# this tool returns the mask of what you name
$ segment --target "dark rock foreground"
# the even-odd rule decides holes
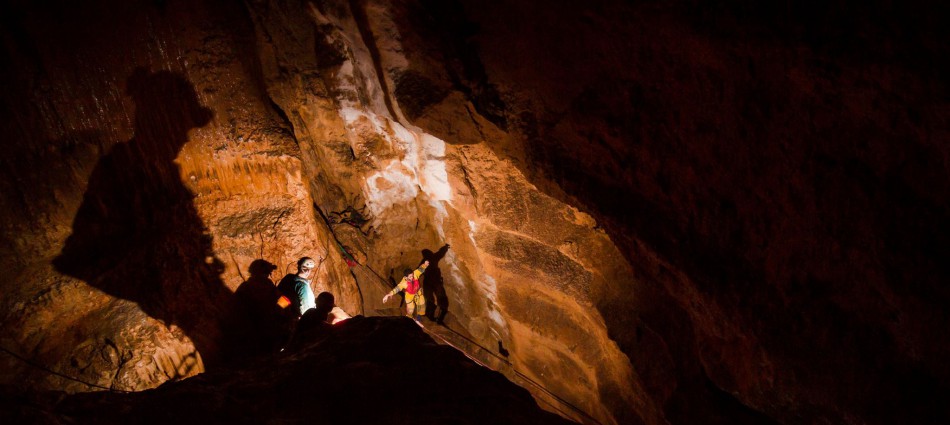
[[[396,424],[560,424],[568,422],[539,408],[527,391],[507,381],[502,375],[478,365],[450,347],[438,345],[411,321],[404,318],[360,318],[343,323],[325,333],[312,334],[296,348],[278,355],[255,359],[138,393],[118,393],[100,392],[69,395],[59,392],[45,392],[26,395],[5,388],[0,416],[4,423],[123,423],[206,424],[225,423]]]

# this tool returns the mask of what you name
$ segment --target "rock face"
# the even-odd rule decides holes
[[[948,417],[939,402],[950,395],[947,326],[948,191],[947,42],[939,21],[909,6],[785,6],[782,10],[738,0],[706,5],[549,2],[319,0],[306,2],[255,0],[242,5],[214,2],[117,3],[97,8],[69,4],[52,14],[27,6],[5,6],[4,131],[13,142],[3,163],[4,228],[1,263],[14,277],[2,283],[3,343],[38,362],[102,386],[139,390],[219,366],[248,353],[249,310],[239,294],[262,294],[302,254],[321,260],[315,290],[331,290],[349,314],[392,314],[398,306],[379,301],[403,269],[431,260],[425,283],[430,315],[487,347],[504,347],[512,367],[551,392],[532,389],[534,397],[564,407],[570,419],[606,423],[869,423],[928,422]],[[3,380],[38,388],[87,390],[4,358]]]
[[[245,354],[247,310],[234,294],[246,282],[279,278],[304,254],[323,260],[313,287],[334,291],[339,304],[355,314],[361,311],[360,293],[327,227],[314,212],[298,150],[289,128],[261,94],[250,21],[241,7],[118,5],[64,5],[54,13],[25,6],[6,6],[4,73],[4,133],[12,142],[3,160],[4,237],[2,263],[11,278],[3,280],[3,345],[52,369],[99,386],[130,390],[151,388],[167,380],[186,377]],[[40,372],[6,356],[3,380],[33,387],[85,391],[90,387]],[[256,260],[280,265],[273,275],[256,276],[250,265]]]
[[[644,397],[629,361],[609,337],[601,314],[594,307],[595,301],[632,285],[633,275],[628,263],[590,216],[538,190],[512,162],[510,155],[494,148],[519,147],[518,141],[479,115],[462,93],[450,89],[450,76],[431,73],[442,68],[433,61],[445,58],[423,56],[431,41],[413,46],[400,37],[421,36],[404,28],[414,8],[379,3],[314,2],[293,10],[270,2],[255,2],[249,7],[257,32],[265,85],[273,101],[289,117],[314,179],[311,192],[322,211],[340,212],[351,206],[371,220],[358,232],[337,233],[342,243],[366,257],[367,267],[397,280],[404,267],[414,267],[424,259],[423,249],[434,254],[447,243],[450,247],[437,263],[440,279],[430,273],[425,285],[445,292],[445,297],[429,296],[428,303],[447,302],[449,324],[464,327],[483,346],[507,346],[513,366],[598,421],[608,422],[656,409]],[[425,114],[428,108],[440,108],[434,118],[414,121],[405,114]],[[445,314],[444,309],[429,311],[434,316]],[[408,112],[402,110],[403,99],[410,103]]]
[[[618,4],[582,7],[563,2],[541,10],[516,4],[472,5],[464,10],[478,30],[469,40],[476,45],[485,78],[481,87],[493,87],[505,108],[486,107],[483,115],[523,137],[526,163],[522,168],[532,181],[560,199],[574,199],[596,217],[633,265],[640,283],[628,288],[627,294],[598,304],[609,331],[646,381],[669,421],[689,423],[702,415],[762,420],[744,409],[748,406],[780,422],[882,423],[931,421],[948,415],[937,399],[947,396],[949,374],[946,365],[947,269],[941,260],[948,250],[947,108],[946,61],[946,49],[946,32],[931,20],[914,18],[919,11],[873,6],[838,11],[832,7],[791,7],[786,12],[728,1],[721,10],[695,9],[695,15],[681,15],[682,10]]]
[[[512,384],[499,374],[478,366],[453,349],[437,345],[410,320],[402,318],[356,318],[334,326],[332,330],[302,341],[299,350],[207,373],[186,381],[170,383],[153,390],[133,394],[90,393],[67,396],[48,392],[21,404],[19,410],[7,410],[17,422],[74,423],[270,423],[353,424],[384,423],[457,424],[566,424],[570,422],[538,408],[527,391]]]

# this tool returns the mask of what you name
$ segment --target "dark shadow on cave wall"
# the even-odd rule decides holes
[[[232,295],[220,278],[224,266],[212,253],[212,238],[193,205],[193,193],[181,183],[178,165],[173,162],[188,139],[188,130],[208,125],[214,114],[200,104],[193,86],[181,75],[165,71],[150,73],[139,68],[128,80],[127,89],[135,104],[135,135],[130,141],[116,144],[95,166],[81,205],[73,221],[73,231],[53,264],[58,271],[80,279],[112,296],[137,303],[144,313],[169,325],[177,325],[193,341],[206,366],[210,367],[222,360],[226,339],[223,326],[231,313]]]
[[[449,310],[449,300],[445,291],[444,281],[439,264],[446,254],[449,248],[449,244],[445,244],[438,251],[434,252],[428,249],[421,250],[423,261],[428,261],[430,263],[423,276],[423,293],[426,300],[428,300],[425,314],[429,319],[438,323],[443,324]],[[438,309],[438,316],[436,313]]]

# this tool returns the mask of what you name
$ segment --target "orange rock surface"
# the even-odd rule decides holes
[[[431,260],[424,282],[429,314],[478,346],[498,348],[541,404],[573,420],[604,423],[870,423],[923,422],[947,417],[940,405],[950,388],[946,254],[950,245],[947,102],[945,30],[916,6],[867,5],[846,13],[832,5],[786,5],[784,10],[737,0],[716,5],[554,1],[541,5],[528,2],[325,0],[302,2],[209,0],[61,5],[55,12],[28,5],[4,6],[4,133],[0,265],[10,276],[0,283],[3,346],[61,373],[104,387],[137,391],[227,365],[270,345],[266,323],[283,320],[271,284],[290,272],[301,255],[318,260],[313,292],[330,291],[349,315],[399,315],[398,301],[381,302],[404,269]],[[49,374],[2,356],[2,382],[37,389],[87,391],[88,386]]]

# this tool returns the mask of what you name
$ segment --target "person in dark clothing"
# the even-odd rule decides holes
[[[316,310],[320,312],[325,321],[330,324],[338,324],[352,317],[342,309],[335,305],[335,298],[330,292],[323,292],[317,296],[316,306],[317,304]]]
[[[316,307],[308,310],[303,314],[298,323],[295,332],[288,345],[291,349],[295,349],[299,347],[305,342],[313,342],[321,340],[331,332],[334,325],[341,323],[352,318],[344,311],[335,305],[335,298],[330,292],[321,292],[316,298]]]
[[[256,259],[249,266],[250,277],[238,287],[235,293],[238,303],[241,320],[239,320],[243,342],[243,346],[249,355],[276,351],[288,336],[288,316],[278,303],[281,293],[270,278],[271,273],[277,267],[263,259]]]

